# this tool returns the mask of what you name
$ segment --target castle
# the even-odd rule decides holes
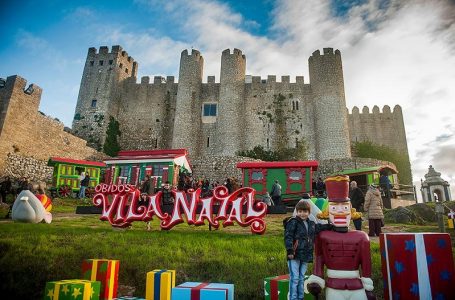
[[[297,76],[293,83],[288,76],[282,76],[280,83],[273,74],[264,79],[259,76],[246,76],[246,56],[239,50],[223,50],[221,57],[220,81],[216,83],[215,76],[209,76],[203,84],[203,68],[204,60],[200,52],[184,50],[181,54],[178,84],[173,76],[161,77],[155,76],[152,83],[147,75],[137,82],[138,63],[119,46],[113,46],[110,53],[108,47],[89,48],[81,82],[73,124],[73,133],[87,141],[90,145],[100,150],[106,138],[106,129],[111,117],[118,121],[121,134],[119,138],[121,149],[146,149],[187,148],[191,158],[199,158],[208,155],[234,156],[239,150],[247,150],[259,145],[271,150],[295,147],[300,141],[306,141],[309,159],[325,160],[351,157],[351,142],[372,140],[407,154],[407,143],[401,107],[397,105],[391,110],[389,106],[384,106],[382,113],[376,105],[370,114],[369,107],[363,107],[361,114],[356,106],[350,114],[346,106],[342,63],[340,51],[329,48],[314,51],[309,59],[309,83],[304,83],[304,76]]]

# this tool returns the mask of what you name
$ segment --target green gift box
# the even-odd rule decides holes
[[[99,281],[94,281],[75,279],[70,280],[64,280],[47,282],[45,289],[44,300],[99,300],[101,286]]]
[[[264,290],[265,300],[287,300],[289,292],[289,274],[283,275],[278,276],[268,277],[264,279]],[[304,296],[304,300],[312,300],[315,298],[310,294],[306,294],[305,292]],[[309,277],[305,276],[305,280]]]

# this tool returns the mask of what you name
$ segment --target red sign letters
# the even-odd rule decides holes
[[[186,193],[182,191],[172,191],[175,200],[171,214],[163,212],[161,202],[162,192],[147,197],[146,205],[140,204],[140,192],[135,186],[127,184],[123,185],[115,185],[99,184],[95,189],[96,193],[93,199],[94,206],[103,206],[101,220],[108,221],[115,227],[129,227],[133,221],[151,221],[154,215],[161,220],[160,227],[168,231],[175,225],[185,222],[181,215],[184,214],[189,225],[199,226],[204,225],[206,221],[217,229],[222,221],[223,227],[231,226],[236,222],[243,227],[250,226],[252,233],[263,234],[267,228],[263,218],[266,214],[267,208],[265,203],[254,201],[255,190],[248,187],[241,188],[229,195],[225,186],[219,186],[214,189],[212,197],[200,198],[201,190],[190,190]]]

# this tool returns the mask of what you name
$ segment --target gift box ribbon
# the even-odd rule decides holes
[[[104,295],[108,298],[113,298],[114,296],[114,279],[115,275],[116,265],[118,262],[117,260],[97,259],[91,259],[92,263],[92,268],[90,281],[96,281],[98,265],[98,262],[107,262],[107,263],[111,262],[110,273],[109,284],[110,282],[109,288],[108,295]]]
[[[92,282],[85,280],[63,280],[55,283],[54,293],[53,296],[53,300],[58,300],[59,298],[60,291],[60,287],[64,285],[77,284],[83,284],[84,286],[84,291],[82,295],[83,300],[87,299],[91,299],[91,288]]]
[[[416,259],[417,265],[417,269],[419,289],[419,299],[432,299],[432,295],[429,275],[425,245],[424,238],[423,234],[416,233],[414,234],[415,240]],[[388,275],[387,278],[388,283],[389,299],[394,299],[393,294],[390,274],[391,274],[389,258],[388,247],[387,234],[384,234],[385,254],[387,270]]]
[[[279,299],[278,294],[278,281],[283,280],[289,280],[289,275],[282,275],[275,277],[270,280],[270,292],[271,300],[277,300]]]

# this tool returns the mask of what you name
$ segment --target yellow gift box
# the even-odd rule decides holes
[[[161,270],[154,270],[147,273],[146,282],[146,300],[171,300],[171,291],[174,286],[175,288],[175,270],[168,270],[165,269]]]
[[[81,300],[98,300],[100,293],[100,282],[96,281],[83,280],[77,279],[70,280],[64,280],[47,282],[45,290],[44,300],[72,300],[76,299]]]

